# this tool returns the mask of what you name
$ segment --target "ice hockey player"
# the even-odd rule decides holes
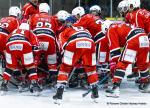
[[[55,43],[56,37],[56,31],[58,27],[57,24],[56,20],[51,16],[49,14],[50,8],[48,4],[46,3],[41,3],[39,6],[39,11],[40,13],[32,15],[32,17],[30,19],[30,27],[36,35],[39,41],[40,45],[40,55],[44,55],[45,61],[48,66],[48,69],[50,76],[55,76],[56,78],[58,71],[57,72],[57,67],[56,50],[56,41]],[[37,57],[37,61],[39,61],[38,59]],[[37,63],[37,64],[41,64],[39,63],[41,62]],[[57,78],[53,79],[53,80],[57,80],[55,79]]]
[[[72,25],[77,26],[82,26],[87,29],[88,29],[91,34],[92,34],[94,42],[95,42],[96,46],[96,54],[97,66],[97,70],[99,70],[100,75],[102,71],[102,69],[101,71],[102,67],[108,67],[109,53],[109,51],[107,43],[107,39],[106,39],[104,34],[101,31],[101,24],[103,21],[101,18],[101,10],[100,6],[96,5],[95,5],[90,8],[90,13],[85,15],[81,13],[85,13],[81,11],[83,11],[83,8],[82,10],[78,7],[77,7],[72,11],[72,15],[73,15],[77,17],[78,16],[83,16],[77,21],[75,21],[77,22]],[[108,72],[106,71],[104,72],[104,74]]]
[[[124,16],[122,17],[125,17],[125,22],[130,24],[134,27],[136,27],[143,28],[148,35],[149,35],[150,31],[150,12],[145,9],[140,9],[140,0],[124,0],[120,2],[120,8],[122,8],[122,13],[124,13]],[[138,70],[136,64],[133,64],[134,68],[133,66],[132,72],[134,72],[126,77],[128,78],[137,77],[138,75]],[[121,9],[118,10],[121,11]],[[119,8],[119,5],[118,6]]]
[[[126,20],[126,16],[128,13],[128,1],[126,0],[122,0],[124,1],[121,1],[118,5],[117,9],[124,21],[127,22]],[[128,75],[127,76],[127,80],[135,80],[135,82],[138,81],[139,77],[138,69],[135,63],[133,63],[132,66],[132,73]]]
[[[15,29],[19,27],[20,23],[19,19],[18,18],[20,17],[21,13],[20,9],[16,6],[12,6],[14,7],[10,7],[9,12],[9,16],[7,17],[2,18],[0,21],[0,39],[1,41],[0,46],[0,50],[2,54],[5,49],[5,47],[4,47],[6,43],[6,37]]]
[[[148,10],[144,9],[140,9],[140,0],[127,0],[128,2],[128,11],[129,11],[127,15],[126,16],[126,22],[133,25],[135,27],[143,28],[148,35],[150,34],[150,12]]]
[[[39,5],[38,0],[29,0],[29,2],[24,5],[22,9],[22,22],[25,22],[26,23],[30,17],[34,14],[40,13],[39,12]]]
[[[78,20],[72,25],[77,26],[81,26],[87,29],[92,34],[92,38],[94,41],[96,45],[96,55],[97,65],[97,69],[99,73],[99,75],[100,77],[104,75],[105,76],[108,71],[106,71],[107,69],[106,70],[102,72],[102,67],[108,67],[109,53],[109,51],[107,43],[107,39],[106,39],[104,34],[101,31],[101,24],[103,21],[101,18],[101,10],[100,6],[96,5],[95,5],[91,7],[90,8],[90,13],[85,15],[84,8],[80,7],[76,7],[76,8],[72,10],[72,15],[76,17]],[[104,47],[101,47],[102,46]]]
[[[140,0],[131,0],[133,1],[127,0],[128,4],[128,11],[129,11],[127,15],[126,16],[126,22],[134,26],[135,27],[141,28],[144,29],[147,34],[149,38],[150,41],[150,13],[149,11],[145,9],[141,9],[140,6],[141,2],[140,4]]]
[[[56,20],[58,27],[57,26],[56,37],[56,46],[57,54],[57,58],[58,68],[61,63],[61,58],[62,58],[60,45],[58,44],[60,44],[58,40],[59,40],[59,34],[66,29],[65,20],[68,19],[66,18],[70,16],[70,12],[69,14],[66,10],[59,10],[56,15],[53,16]]]
[[[76,7],[76,8],[72,10],[72,15],[76,17],[77,18],[81,18],[77,20],[73,25],[74,26],[81,26],[88,30],[89,30],[90,34],[91,32],[92,38],[96,44],[99,44],[100,40],[103,39],[104,42],[101,43],[105,43],[105,39],[102,38],[105,38],[105,36],[101,31],[101,26],[102,20],[99,15],[101,14],[101,9],[100,7],[96,5],[97,6],[92,6],[90,9],[90,14],[83,15],[85,14],[84,8],[80,7]],[[98,48],[97,47],[98,51],[96,52],[98,52],[101,50]]]
[[[58,35],[64,30],[65,30],[66,26],[65,25],[65,21],[70,15],[67,11],[63,10],[59,10],[61,11],[58,11],[56,15],[53,17],[55,17],[58,24],[57,32],[56,33],[58,39]]]
[[[20,23],[20,22],[19,18],[21,14],[21,10],[16,6],[12,6],[11,8],[10,6],[9,12],[9,16],[7,17],[3,17],[5,18],[0,19],[0,52],[2,59],[3,64],[2,67],[5,68],[5,58],[4,54],[6,43],[7,38],[10,33],[19,27]]]
[[[120,85],[122,80],[125,75],[125,72],[128,65],[133,63],[135,60],[136,59],[137,66],[139,70],[141,78],[141,81],[139,85],[139,90],[142,92],[146,92],[148,91],[148,87],[150,83],[149,76],[149,68],[148,70],[149,62],[148,56],[149,54],[149,42],[148,37],[144,30],[140,28],[133,28],[132,30],[131,26],[128,25],[124,23],[120,24],[112,24],[112,22],[108,20],[106,20],[102,25],[102,31],[107,34],[106,35],[109,41],[109,45],[110,51],[111,61],[115,62],[114,63],[114,67],[112,71],[113,72],[114,70],[114,76],[112,82],[113,82],[113,86],[112,89],[109,89],[105,91],[109,94],[106,96],[119,97],[119,91]],[[121,52],[120,48],[122,47],[125,46],[121,54]]]
[[[33,54],[34,52],[37,53],[39,44],[36,36],[30,31],[29,30],[29,25],[26,23],[22,23],[19,27],[19,28],[14,30],[9,36],[7,40],[6,47],[6,66],[5,70],[3,74],[3,81],[1,85],[1,91],[7,92],[6,91],[8,90],[7,85],[12,75],[13,71],[20,69],[20,65],[24,67],[26,69],[29,76],[29,78],[31,82],[30,87],[30,91],[33,92],[41,92],[41,89],[37,82],[38,76],[37,78],[37,73],[35,67]]]
[[[72,10],[72,15],[76,17],[78,20],[72,25],[77,26],[81,26],[89,30],[89,31],[92,35],[93,37],[100,31],[102,30],[100,30],[101,26],[101,20],[99,16],[96,16],[92,14],[86,14],[85,16],[85,11],[83,7],[76,7],[76,8]]]
[[[76,64],[80,62],[83,66],[87,75],[88,79],[88,82],[92,90],[92,99],[96,100],[99,96],[98,95],[98,86],[97,88],[98,76],[96,70],[96,63],[95,50],[95,46],[94,42],[90,33],[82,27],[81,26],[75,27],[69,24],[67,24],[71,26],[67,28],[59,35],[60,43],[61,41],[61,46],[64,52],[62,60],[62,64],[60,65],[60,69],[58,75],[57,83],[56,88],[57,86],[57,91],[53,98],[53,99],[57,101],[55,103],[59,104],[63,97],[64,87],[65,89],[68,80],[68,76],[73,69]]]

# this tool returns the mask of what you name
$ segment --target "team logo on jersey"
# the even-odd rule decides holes
[[[76,48],[86,48],[90,49],[91,47],[91,42],[87,41],[80,41],[76,42]]]
[[[15,45],[10,45],[9,48],[11,51],[16,50],[22,51],[23,47],[23,44],[13,44]]]

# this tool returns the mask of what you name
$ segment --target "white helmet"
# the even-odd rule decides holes
[[[49,5],[46,3],[41,3],[39,6],[39,11],[40,13],[43,12],[49,13],[50,9]]]
[[[128,4],[128,9],[131,10],[136,9],[134,8],[139,8],[141,3],[140,4],[140,0],[127,0]]]
[[[58,11],[58,13],[56,15],[58,19],[58,20],[65,21],[70,15],[67,11],[63,10],[62,10]]]
[[[75,16],[79,15],[80,17],[84,15],[85,13],[85,12],[84,8],[79,6],[79,7],[74,8],[72,11],[72,15]]]
[[[98,13],[101,13],[101,7],[97,5],[93,5],[95,6],[90,7],[89,11],[90,9],[90,12],[95,11]]]
[[[127,0],[124,0],[122,1],[118,4],[117,10],[120,12],[118,13],[124,13],[128,11],[128,4]]]
[[[18,29],[29,30],[29,24],[27,23],[23,23],[18,27],[20,28]]]
[[[19,7],[15,6],[11,6],[13,7],[10,7],[9,12],[9,16],[14,16],[19,17],[21,15],[21,11]]]
[[[107,30],[108,30],[110,26],[113,22],[109,20],[104,20],[106,21],[102,22],[102,24],[101,28],[103,33],[105,34]]]

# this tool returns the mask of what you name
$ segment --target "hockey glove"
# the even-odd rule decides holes
[[[116,62],[110,62],[110,73],[111,77],[113,77],[116,70],[117,64]]]

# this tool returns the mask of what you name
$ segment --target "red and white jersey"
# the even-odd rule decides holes
[[[144,29],[146,33],[150,33],[150,12],[145,9],[140,9],[136,10],[132,12],[127,14],[126,17],[126,22],[129,23],[135,27],[143,28]]]
[[[40,13],[38,14],[34,14],[30,19],[30,27],[36,35],[40,42],[41,51],[44,51],[42,52],[47,53],[46,55],[50,58],[51,58],[52,55],[55,55],[56,51],[55,44],[56,44],[55,40],[56,42],[56,38],[55,34],[56,36],[57,25],[56,21],[53,17],[48,15],[48,13]],[[52,59],[47,59],[48,60],[49,60],[51,61],[47,64],[49,64],[52,66],[47,66],[54,70],[55,67],[55,71],[56,70],[56,66],[54,67],[54,64],[56,64],[51,62]],[[52,58],[56,59],[54,57]],[[53,64],[53,67],[52,65],[50,64]]]
[[[120,49],[122,46],[123,48],[126,42],[126,38],[131,29],[130,26],[126,25],[128,24],[123,23],[121,24],[115,24],[111,25],[107,32],[106,31],[106,36],[108,39],[109,48],[110,52],[111,59],[112,61],[116,61],[117,62],[119,57],[120,57],[121,52]]]
[[[104,32],[99,32],[95,35],[94,40],[96,47],[96,59],[99,63],[100,64],[104,63],[109,62],[109,51],[108,40],[105,34],[102,33]]]
[[[50,35],[54,37],[56,33],[57,27],[57,23],[55,19],[51,16],[50,16],[46,13],[41,13],[33,15],[30,19],[30,28],[34,31],[36,35],[41,35],[42,34],[46,35]]]
[[[95,84],[98,80],[98,76],[96,70],[96,61],[95,48],[95,44],[90,33],[89,34],[88,30],[87,30],[80,26],[76,27],[73,27],[67,28],[62,32],[60,33],[59,37],[62,47],[63,45],[63,50],[64,50],[62,58],[62,62],[60,66],[59,72],[57,80],[58,83],[66,82],[68,79],[68,75],[71,71],[74,68],[72,67],[80,68],[80,66],[83,66],[84,68],[84,70],[87,74],[89,84]]]
[[[138,28],[136,28],[132,29],[131,26],[128,25],[124,23],[120,24],[117,24],[111,25],[106,34],[107,38],[108,38],[108,42],[110,51],[111,60],[115,62],[118,62],[118,60],[120,56],[121,52],[120,48],[126,46],[124,45],[128,46],[130,42],[130,46],[132,46],[132,49],[129,50],[135,49],[134,50],[136,51],[137,49],[136,48],[138,45],[141,49],[142,48],[146,46],[146,48],[148,44],[149,47],[149,44],[142,43],[145,42],[145,38],[148,39],[148,37],[145,32],[144,29]],[[133,45],[136,43],[136,46]]]
[[[88,31],[89,29],[89,31],[93,37],[99,32],[101,31],[101,23],[102,21],[100,17],[90,14],[87,14],[85,15],[78,20],[77,22],[72,25],[75,26],[81,26],[87,29]]]
[[[12,16],[8,16],[10,17],[5,17],[0,20],[0,52],[3,53],[5,49],[6,45],[7,36],[12,32],[19,27],[20,23],[20,21],[16,18]]]
[[[6,47],[6,44],[7,36],[6,36],[2,34],[0,34],[0,53],[2,53],[3,54]],[[1,29],[1,28],[0,27],[0,29]]]
[[[59,34],[66,29],[66,26],[61,23],[60,22],[57,17],[56,15],[52,17],[56,20],[58,26],[57,27],[56,36],[58,40],[58,38]]]
[[[31,16],[34,14],[40,13],[39,12],[39,6],[34,5],[34,4],[30,2],[28,3],[27,3],[23,6],[22,11],[22,22],[27,22],[27,21],[30,17]]]
[[[39,46],[39,42],[35,34],[32,32],[28,30],[16,29],[13,33],[9,35],[7,40],[7,44],[17,42],[25,42],[31,44],[31,46]]]
[[[88,30],[87,30],[80,26],[76,27],[75,27],[71,26],[73,27],[67,28],[61,33],[60,32],[59,39],[59,40],[62,50],[65,46],[66,45],[72,41],[77,41],[75,40],[81,39],[88,40],[86,39],[91,40],[92,39],[91,35]]]
[[[19,19],[16,19],[18,18],[11,16],[7,16],[9,17],[5,17],[0,20],[0,28],[5,29],[2,31],[0,31],[0,33],[5,34],[9,35],[7,34],[9,34],[19,27],[20,23]]]

